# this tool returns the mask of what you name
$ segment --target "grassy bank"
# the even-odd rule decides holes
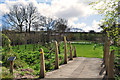
[[[21,72],[21,69],[28,69],[28,68],[33,70],[35,71],[31,74],[38,76],[40,71],[40,51],[39,53],[40,48],[43,48],[45,55],[44,53],[45,59],[45,66],[46,72],[53,70],[55,66],[54,67],[55,61],[55,45],[54,43],[50,43],[52,44],[48,46],[47,44],[44,46],[39,46],[39,44],[37,44],[35,45],[35,49],[33,52],[33,44],[27,44],[27,48],[25,50],[25,45],[19,45],[19,49],[18,50],[18,45],[16,46],[12,46],[13,51],[17,54],[18,54],[18,56],[20,59],[21,60],[25,63],[23,64],[22,62],[22,64],[18,61],[15,60],[15,66],[14,66],[16,70],[16,72],[18,72],[23,75],[23,73],[25,74],[26,72]],[[85,43],[72,43],[72,47],[74,46],[76,47],[77,57],[85,57],[94,58],[92,57],[97,58],[102,58],[103,56],[103,44],[86,43]],[[63,64],[64,58],[64,43],[61,43],[60,46],[59,62],[60,65]],[[68,58],[69,56],[69,52],[70,46],[69,48],[69,43],[67,44]],[[109,47],[112,49],[110,50],[115,49],[117,48],[113,46]],[[9,66],[5,66],[8,68],[9,70]],[[8,63],[7,65],[9,65]],[[4,67],[4,64],[3,65]]]

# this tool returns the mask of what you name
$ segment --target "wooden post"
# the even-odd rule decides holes
[[[109,61],[108,70],[109,68],[108,73],[108,78],[109,78],[113,79],[114,77],[114,51],[116,50],[112,50],[109,58]]]
[[[64,43],[65,47],[64,58],[64,64],[67,64],[67,43],[65,35],[64,37]]]
[[[105,62],[106,68],[106,72],[108,75],[108,70],[109,58],[109,52],[110,44],[110,40],[107,41],[106,50],[106,55]]]
[[[56,50],[55,51],[55,55],[56,53],[55,58],[55,69],[59,69],[59,63],[58,50],[58,45],[56,40],[55,42]]]
[[[46,77],[45,76],[45,67],[44,58],[44,54],[43,49],[40,49],[41,58],[40,62],[41,60],[40,69],[40,73],[39,77],[42,78]]]
[[[71,41],[70,43],[69,41],[70,49],[70,60],[73,60],[72,51]]]
[[[10,61],[10,73],[13,74],[13,67],[14,63],[12,62],[14,61],[16,57],[10,57],[9,56],[8,61]]]
[[[10,73],[13,74],[13,61],[10,61]]]
[[[103,58],[104,64],[105,62],[106,58],[105,60],[106,56],[106,52],[107,42],[107,34],[105,37],[104,49]]]
[[[74,45],[74,57],[77,57],[76,52],[76,47]]]

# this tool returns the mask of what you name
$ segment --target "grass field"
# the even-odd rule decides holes
[[[78,58],[79,57],[89,57],[102,58],[103,56],[103,46],[101,45],[95,47],[97,48],[94,48],[95,44],[86,45],[84,44],[85,45],[77,44],[73,44],[73,46],[76,46],[76,50]]]
[[[98,58],[103,58],[103,45],[101,44],[96,44],[92,43],[90,44],[86,44],[72,43],[73,44],[71,45],[76,47],[77,56],[80,57],[88,57],[93,58],[91,57]],[[33,51],[33,44],[28,44],[27,47],[27,49],[25,49],[25,45],[21,45],[19,46],[19,50],[17,48],[17,46],[13,47],[13,49],[15,52],[19,52],[19,51],[23,52]],[[64,43],[61,43],[60,48],[61,55],[62,54],[64,54]],[[43,46],[40,47],[43,48],[44,52],[44,53],[48,53],[50,51],[48,49]],[[38,44],[35,48],[35,51],[39,51],[39,46]],[[69,49],[69,44],[67,44],[68,55],[69,55],[69,51],[70,47]],[[111,51],[112,49],[116,49],[116,47],[112,46],[110,47]],[[50,45],[54,47],[54,44]]]

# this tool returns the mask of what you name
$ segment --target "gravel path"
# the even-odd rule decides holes
[[[98,58],[91,58],[77,57],[78,58],[74,58],[74,60],[68,62],[68,64],[61,65],[60,67],[61,68],[50,72],[47,72],[45,78],[43,79],[55,78],[53,79],[58,78],[66,78],[64,79],[71,78],[69,79],[74,78],[96,78],[98,80],[98,78],[102,79],[103,75],[101,76],[100,77],[99,73],[101,69],[100,65],[102,64],[102,59]]]

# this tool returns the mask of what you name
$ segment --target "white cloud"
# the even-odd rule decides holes
[[[82,28],[85,32],[90,32],[88,31],[92,30],[94,29],[90,26],[86,26]]]
[[[83,30],[87,32],[91,31],[89,30],[95,30],[93,31],[100,32],[102,30],[99,25],[101,22],[99,22],[95,20],[93,20],[92,25],[93,26],[88,26],[82,27]]]
[[[0,14],[1,16],[6,13],[10,11],[9,10],[6,5],[7,4],[0,4]]]
[[[86,25],[85,23],[76,23],[78,24],[74,24],[73,28],[79,28],[81,29],[87,26]]]
[[[69,19],[69,18],[74,17],[85,17],[91,15],[89,14],[93,14],[94,11],[91,9],[89,5],[81,2],[77,2],[80,0],[70,0],[72,1],[66,0],[54,0],[51,2],[51,6],[53,14],[54,15],[58,17],[61,17]]]
[[[41,3],[38,5],[38,9],[41,14],[47,16],[47,17],[60,18],[64,18],[70,20],[67,22],[70,22],[69,25],[71,24],[71,21],[73,25],[71,26],[75,25],[73,23],[78,20],[79,20],[80,17],[85,17],[91,15],[93,15],[94,10],[91,9],[89,5],[83,2],[84,1],[80,2],[79,0],[70,0],[72,1],[68,0],[52,0],[50,6],[49,4]]]
[[[80,17],[84,18],[90,15],[92,15],[96,14],[94,10],[91,9],[91,6],[89,6],[87,1],[83,0],[79,1],[81,0],[70,0],[72,1],[68,0],[51,0],[51,4],[41,3],[37,3],[37,1],[35,0],[27,0],[29,1],[23,0],[18,0],[16,1],[6,1],[5,4],[0,4],[0,10],[2,10],[2,12],[9,12],[8,7],[9,6],[13,5],[14,4],[18,4],[23,3],[21,4],[26,5],[31,2],[38,8],[38,10],[41,14],[42,15],[47,16],[45,17],[60,18],[58,17],[68,19],[68,24],[74,28],[79,28],[83,29],[82,28],[86,31],[88,31],[92,29],[96,30],[97,32],[98,30],[98,24],[97,26],[98,22],[94,20],[92,24],[92,26],[89,26],[87,25],[83,22],[79,23],[75,23],[75,21],[78,21]]]
[[[52,10],[50,5],[43,3],[39,3],[37,7],[38,7],[38,11],[39,11],[41,15],[49,17],[52,17]]]
[[[102,30],[100,29],[98,28],[100,28],[99,24],[101,23],[99,22],[98,22],[95,20],[93,20],[92,27],[94,30],[94,31],[98,32]]]

